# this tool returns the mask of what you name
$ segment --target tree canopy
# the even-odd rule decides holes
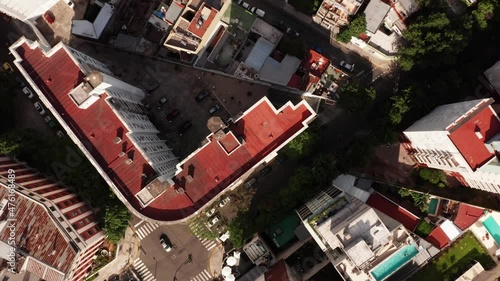
[[[441,170],[434,169],[430,168],[423,168],[419,170],[419,177],[424,180],[425,180],[434,185],[436,185],[440,187],[444,187],[448,185],[446,174]]]
[[[414,206],[419,208],[421,212],[427,212],[428,210],[428,202],[430,198],[430,195],[425,193],[415,192],[405,188],[401,188],[398,192],[400,196],[405,197],[411,197]]]
[[[376,90],[372,87],[363,88],[359,85],[351,82],[352,83],[345,84],[341,87],[339,95],[338,105],[344,108],[354,112],[360,112],[369,108],[373,103],[376,97]]]
[[[350,42],[352,36],[353,37],[358,37],[362,34],[366,32],[366,19],[364,15],[357,15],[352,19],[348,25],[341,30],[336,39],[341,42],[346,43]]]
[[[309,155],[315,142],[317,141],[318,137],[317,133],[313,129],[308,129],[295,138],[291,141],[289,143],[287,147],[287,152],[292,158],[297,159],[305,157]]]

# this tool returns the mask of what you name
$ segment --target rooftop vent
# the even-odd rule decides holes
[[[119,153],[118,156],[118,157],[122,157],[125,156],[125,151],[124,153],[123,151]]]
[[[189,183],[193,181],[193,177],[190,175],[188,175],[185,177],[187,182]]]
[[[129,158],[124,162],[128,165],[130,165],[133,161],[133,160]]]
[[[185,189],[181,187],[177,189],[174,191],[178,194],[184,194],[185,193]]]
[[[116,144],[118,144],[122,142],[122,139],[119,137],[117,137],[112,141]]]
[[[479,128],[477,127],[476,126],[475,132],[476,136],[480,139],[483,139],[483,136]]]

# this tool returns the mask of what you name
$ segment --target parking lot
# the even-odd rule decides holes
[[[211,116],[217,116],[226,121],[232,116],[236,116],[251,106],[257,101],[268,93],[269,87],[254,83],[195,69],[191,67],[177,65],[166,61],[147,57],[98,45],[94,45],[86,42],[74,40],[72,45],[83,52],[109,65],[117,77],[131,84],[148,90],[148,96],[143,101],[150,106],[150,118],[160,131],[160,136],[165,139],[176,155],[181,159],[193,152],[205,139],[209,132],[206,123]],[[188,120],[192,124],[181,136],[179,133],[179,128]],[[195,101],[196,96],[205,90],[211,94],[199,102]],[[220,105],[220,109],[212,115],[208,111],[216,104]],[[178,110],[179,114],[169,122],[168,117],[173,110]],[[166,98],[166,102],[160,107],[158,103],[162,98]]]

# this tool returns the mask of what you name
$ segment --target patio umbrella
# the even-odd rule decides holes
[[[232,270],[231,269],[231,268],[227,266],[223,268],[221,274],[226,277],[230,275],[231,275]]]
[[[226,262],[228,264],[226,265],[232,266],[236,265],[237,261],[235,257],[232,256],[228,258]]]
[[[232,274],[231,274],[226,277],[225,278],[226,281],[235,281],[235,276]]]
[[[497,249],[495,254],[497,257],[500,256],[500,249]]]

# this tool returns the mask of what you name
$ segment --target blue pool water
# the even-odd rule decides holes
[[[393,273],[398,269],[409,261],[415,256],[417,255],[418,251],[416,247],[412,244],[404,247],[400,249],[395,253],[376,267],[376,268],[370,272],[377,281],[381,281],[385,279]]]
[[[490,216],[482,222],[482,223],[487,230],[492,236],[498,245],[500,246],[500,227],[496,221],[492,216]]]

